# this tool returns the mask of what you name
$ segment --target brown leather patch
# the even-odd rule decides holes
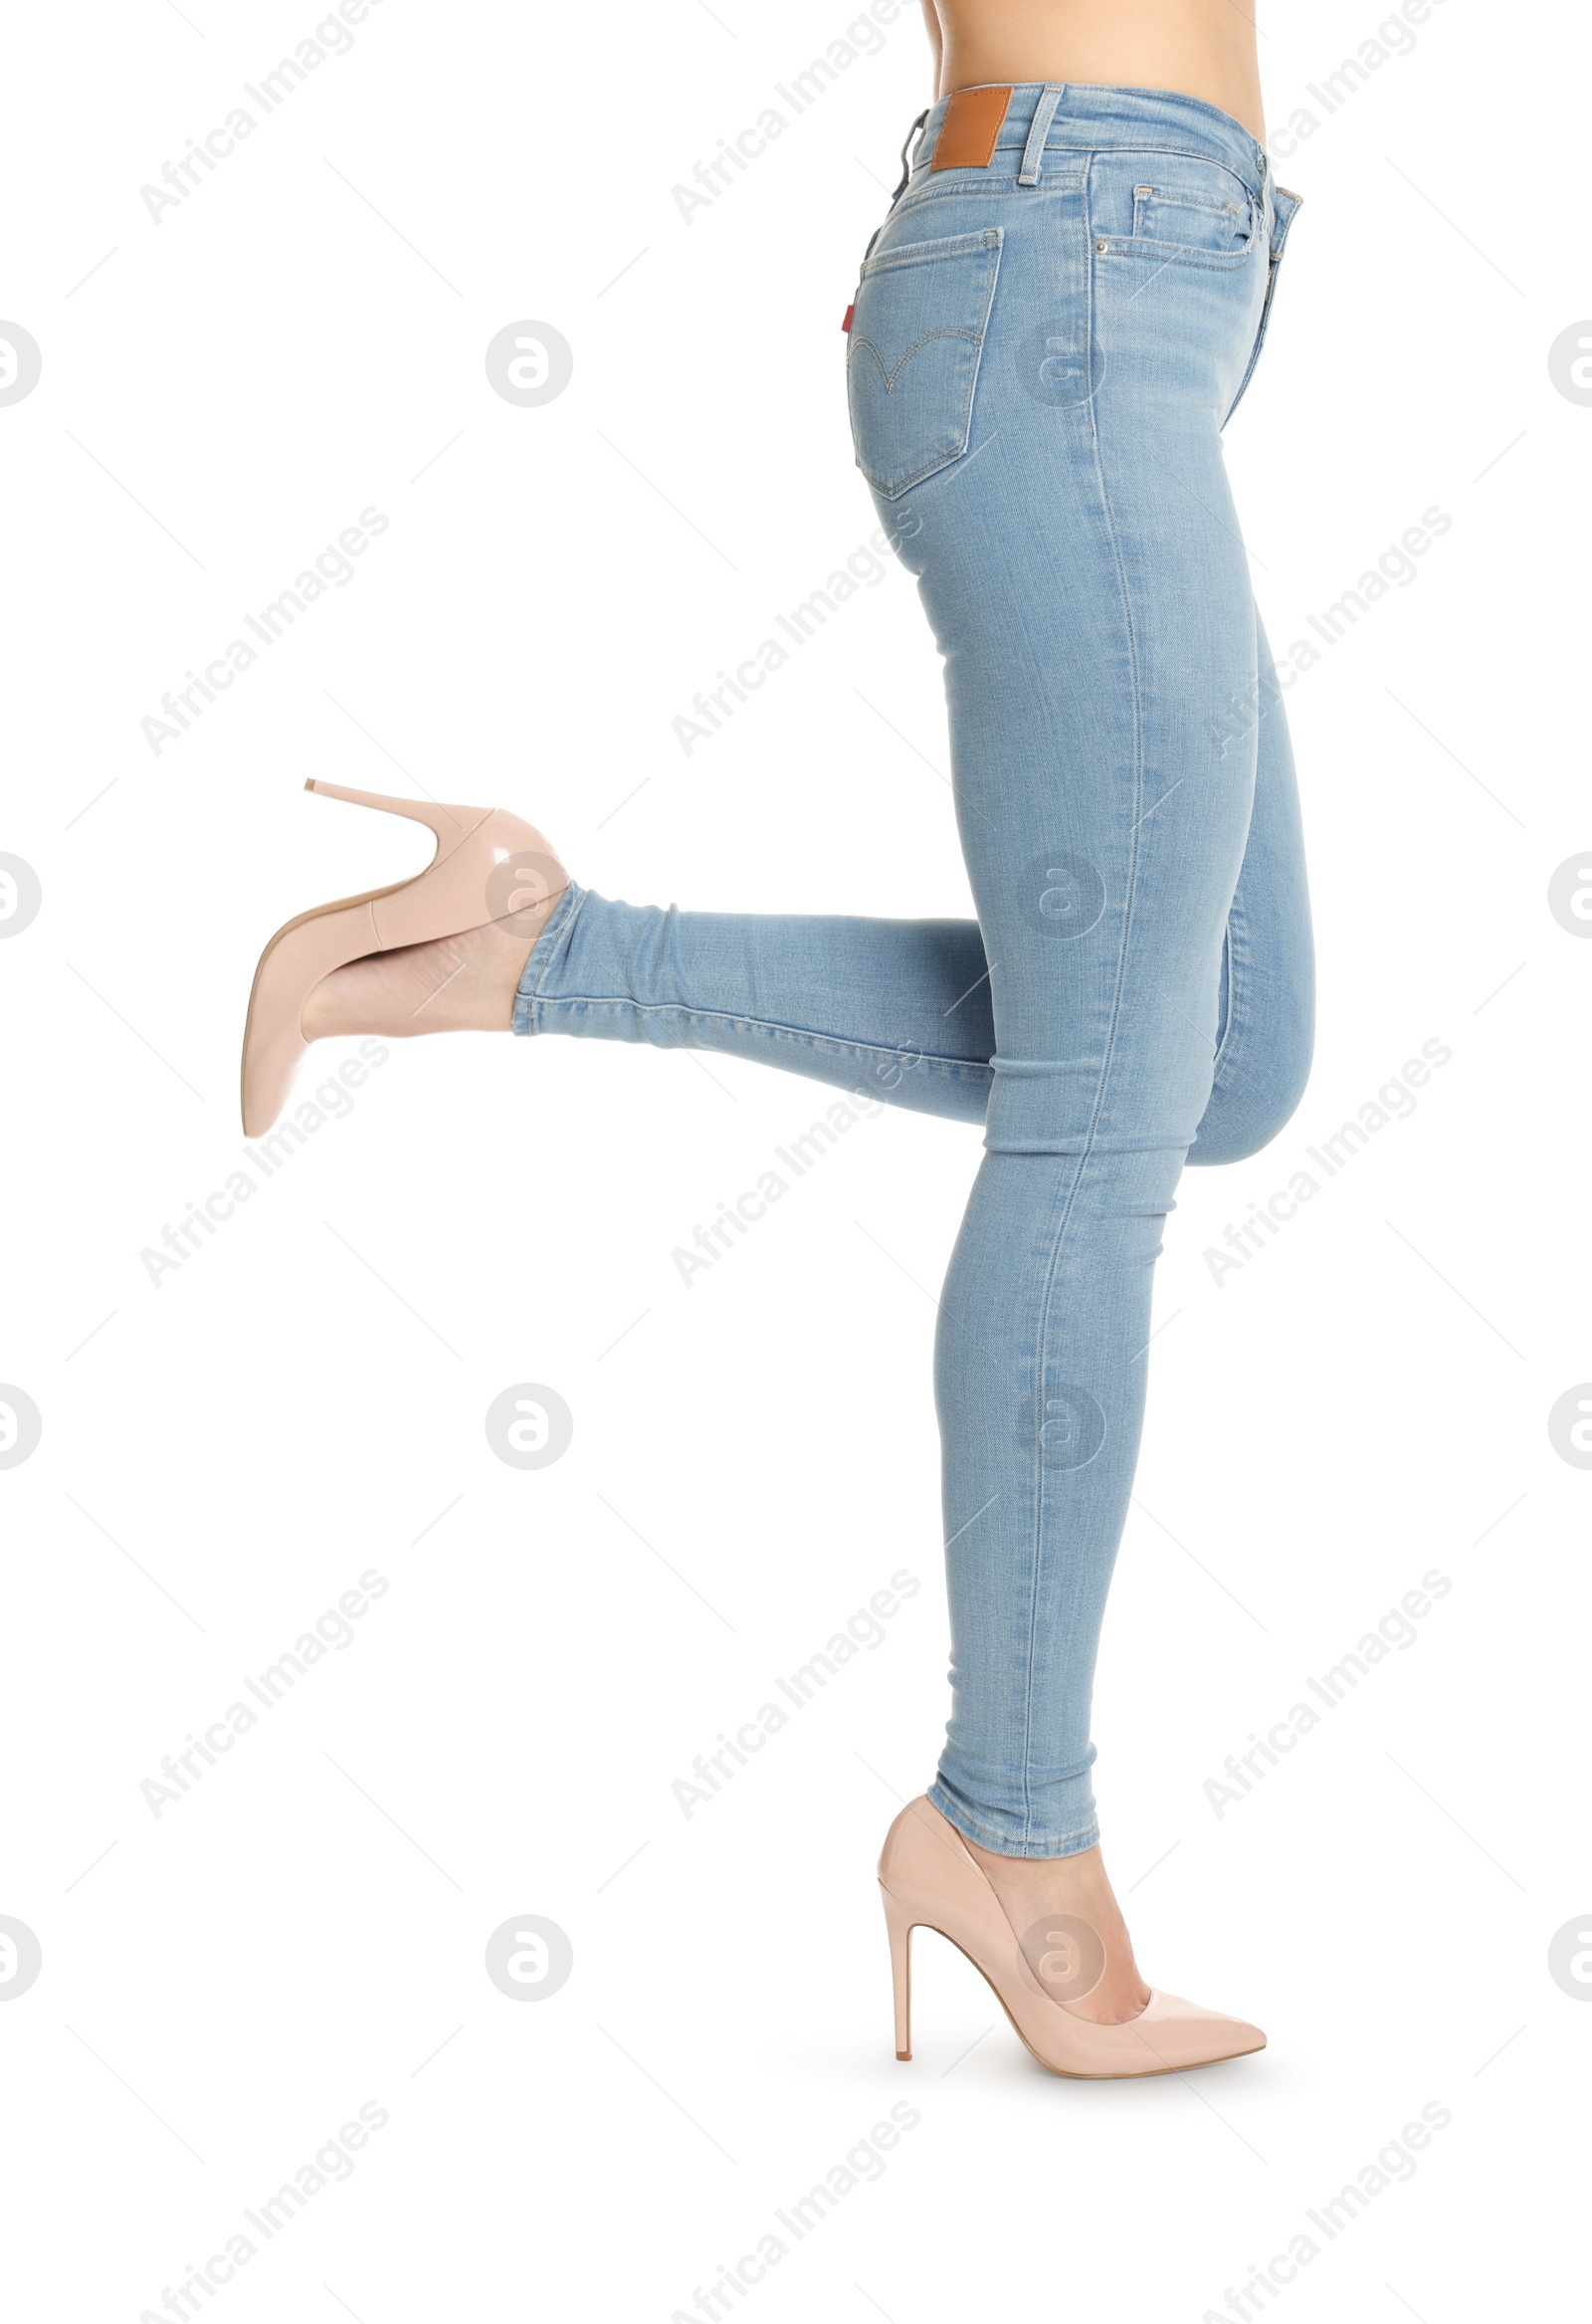
[[[951,94],[931,162],[931,171],[962,167],[988,167],[1013,94],[1010,86],[969,88]]]

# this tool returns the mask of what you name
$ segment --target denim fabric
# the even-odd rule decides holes
[[[1275,186],[1265,154],[1237,121],[1200,102],[1150,91],[1017,88],[987,168],[930,169],[944,102],[927,113],[908,178],[865,258],[847,354],[856,455],[943,653],[957,814],[977,922],[703,915],[614,903],[576,886],[560,902],[525,965],[513,1028],[723,1050],[948,1118],[983,1123],[986,1147],[944,1288],[935,1359],[952,1641],[952,1713],[932,1800],[966,1836],[1008,1855],[1061,1856],[1095,1842],[1089,1713],[1096,1645],[1140,1439],[1153,1263],[1181,1167],[1253,1155],[1294,1112],[1307,1075],[1313,1006],[1309,921],[1293,759],[1277,693],[1222,462],[1221,431],[1254,366],[1294,198]]]

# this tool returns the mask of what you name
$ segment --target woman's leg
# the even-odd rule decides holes
[[[1296,841],[1278,712],[1235,737],[1228,705],[1261,702],[1261,641],[1219,432],[1250,358],[1267,290],[1269,197],[1229,161],[1180,160],[1178,136],[1132,137],[1134,99],[1117,124],[1110,93],[1077,93],[1107,116],[1036,169],[1032,138],[1015,185],[914,183],[876,245],[854,317],[854,417],[863,461],[889,505],[944,659],[959,825],[989,965],[996,1045],[983,1160],[944,1289],[936,1352],[952,1639],[953,1710],[931,1801],[979,1852],[1011,1918],[1078,1909],[1103,1932],[1110,1964],[1088,2013],[1130,2015],[1144,1996],[1097,1860],[1089,1716],[1096,1647],[1141,1433],[1153,1260],[1183,1162],[1200,1135],[1213,1158],[1243,1152],[1259,1125],[1241,1101],[1265,1036],[1257,960],[1269,925],[1296,965],[1305,942],[1301,883],[1276,877]],[[996,266],[965,452],[910,482],[940,449],[931,364],[917,417],[904,387],[921,347],[950,375]],[[1283,970],[1294,1057],[1275,1082],[1297,1090],[1304,989]],[[1253,824],[1259,892],[1233,914]],[[1264,729],[1268,781],[1256,812]]]
[[[982,1124],[991,1082],[992,1035],[987,966],[976,922],[711,914],[618,903],[576,887],[559,903],[526,962],[512,1016],[515,1032],[579,1036],[713,1051],[763,1063],[910,1109]]]
[[[613,902],[572,883],[519,946],[491,929],[364,957],[334,972],[315,988],[304,1017],[310,1036],[375,1032],[391,1037],[445,1030],[498,1028],[709,1050],[824,1081],[910,1110],[982,1125],[986,1116],[995,1042],[988,962],[977,921],[709,914]],[[1266,1145],[1294,1109],[1309,1061],[1311,980],[1301,836],[1286,724],[1279,706],[1262,725],[1255,806],[1218,977],[1215,1083],[1189,1161],[1203,1163],[1236,1161]]]
[[[1175,811],[1152,846],[1149,816],[1109,815],[1105,837],[1082,833],[1110,895],[1095,925],[1035,964],[1036,943],[1012,929],[999,948],[1035,984],[1016,996],[1007,1048],[1028,1042],[1090,1066],[1083,1077],[1040,1070],[1016,1077],[1018,1132],[985,1158],[944,1294],[937,1359],[957,1701],[934,1803],[995,1858],[1092,1851],[1096,1834],[1088,1780],[1090,1694],[1099,1628],[1134,1465],[1142,1407],[1152,1269],[1199,1088],[1209,1082],[1187,1161],[1207,1164],[1235,1162],[1264,1148],[1295,1110],[1310,1067],[1313,967],[1299,810],[1285,716],[1280,704],[1226,754],[1240,769],[1210,761],[1191,778],[1165,772],[1190,758],[1168,736],[1163,770],[1147,787]],[[1251,752],[1255,774],[1243,858],[1211,975],[1167,942],[1167,903],[1192,899],[1224,796],[1242,797]],[[1090,1011],[1090,977],[1074,973],[1073,946],[1088,944],[1121,990],[1113,1028],[1102,974]],[[1173,1113],[1158,1049],[1182,1079],[1182,1117]],[[1155,623],[1140,610],[1140,659],[1150,660]],[[1094,1875],[1096,1925],[1115,1911]],[[1060,1109],[1057,1083],[1071,1108],[1054,1134],[1043,1127]],[[1174,814],[1185,791],[1196,791],[1181,828]],[[1125,909],[1130,879],[1138,907],[1134,933]],[[1259,666],[1271,666],[1264,634],[1256,629]],[[1007,980],[996,973],[997,1008],[1007,999]]]
[[[877,262],[901,271],[881,295],[918,308],[877,323],[906,346],[967,344],[971,292],[1000,265],[966,448],[888,504],[945,659],[959,820],[983,941],[978,954],[956,924],[733,922],[561,899],[530,953],[514,1014],[526,1025],[740,1049],[837,1080],[917,1053],[895,1095],[969,1118],[973,1092],[988,1087],[985,1155],[947,1280],[936,1356],[953,1635],[953,1714],[932,1798],[984,1858],[1010,1912],[1088,1907],[1114,1960],[1088,2013],[1127,2015],[1141,1991],[1095,1855],[1089,1699],[1099,1627],[1138,1446],[1152,1262],[1184,1158],[1237,1159],[1296,1096],[1306,1044],[1308,933],[1280,710],[1235,738],[1230,705],[1262,701],[1260,640],[1217,433],[1252,346],[1266,282],[1263,230],[1235,265],[1136,246],[1145,160],[1119,132],[1110,150],[1070,155],[1046,190],[959,202],[951,185],[919,216],[894,212]],[[914,457],[912,392],[876,408],[875,466]],[[1195,190],[1186,232],[1227,235],[1223,210]],[[600,975],[576,974],[587,905]],[[990,1048],[969,1012],[988,989]],[[938,408],[927,412],[920,450],[944,427]],[[865,280],[855,328],[874,325]],[[832,978],[825,938],[846,965]]]
[[[1301,823],[1292,748],[1269,645],[1257,620],[1258,657],[1263,705],[1254,732],[1257,782],[1244,859],[1228,921],[1219,979],[1219,1016],[1211,1091],[1187,1160],[1194,1166],[1241,1161],[1263,1149],[1292,1117],[1303,1093],[1312,1053],[1314,1000],[1313,951]],[[1234,737],[1232,747],[1249,747]]]
[[[573,885],[551,916],[520,976],[511,1022],[516,1033],[557,1034],[717,1051],[834,1084],[910,1110],[984,1124],[995,1045],[989,966],[977,921],[709,914],[614,902]],[[1297,1104],[1309,1063],[1312,1001],[1309,925],[1296,788],[1282,704],[1263,677],[1262,694],[1274,707],[1243,734],[1221,737],[1230,753],[1258,753],[1254,803],[1217,977],[1214,1081],[1189,1161],[1207,1164],[1241,1159],[1274,1138]],[[1272,663],[1262,634],[1258,646],[1263,674]]]

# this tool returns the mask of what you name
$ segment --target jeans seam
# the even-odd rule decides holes
[[[1143,784],[1143,735],[1141,689],[1130,593],[1105,478],[1096,408],[1089,415],[1099,503],[1115,568],[1127,650],[1132,711],[1134,823],[1132,829],[1110,1017],[1105,1034],[1086,1144],[1070,1183],[1055,1230],[1041,1299],[1036,1352],[1035,1408],[1035,1454],[1037,1471],[1025,1700],[1023,1792],[1025,1836],[1031,1830],[1032,1814],[1029,1775],[1032,1741],[1034,1661],[1043,1551],[1046,1486],[1043,1437],[1045,1393],[1045,1356],[1056,1279],[1067,1228],[1093,1150],[1104,1101],[1119,1020],[1131,929],[1139,848],[1138,833]],[[1086,296],[1086,331],[1093,336],[1095,269],[1091,255]],[[1089,198],[1090,169],[1085,178],[1085,248],[1093,253],[1093,228]]]
[[[1220,423],[1220,430],[1225,430],[1243,398],[1258,366],[1268,331],[1282,254],[1274,239],[1267,252],[1268,274],[1262,309],[1247,365],[1235,394]]]
[[[1055,144],[1058,167],[1042,166],[1042,182],[1059,174],[1072,186],[1082,174],[1086,179],[1094,159],[1131,152],[1215,162],[1228,170],[1250,191],[1254,190],[1230,157],[1205,145],[1186,146],[1169,142],[1148,142],[1140,136],[1107,144]],[[998,198],[1018,185],[1024,139],[1008,139],[998,142],[987,168],[994,173],[986,183],[976,183],[959,175],[954,182],[941,186],[924,183],[914,188],[910,181],[893,206],[897,215],[924,201],[968,194]],[[1078,159],[1079,168],[1066,167],[1062,157]],[[1044,162],[1051,163],[1052,145],[1048,139]],[[1010,162],[1011,174],[999,165],[1004,157]]]
[[[945,1788],[937,1775],[927,1794],[931,1802],[963,1836],[997,1854],[1009,1854],[1010,1849],[1000,1844],[1009,1838],[1009,1834],[970,1815]],[[1058,1835],[1065,1844],[1058,1849],[1047,1849],[1047,1857],[1058,1857],[1085,1852],[1099,1843],[1098,1818],[1092,1814],[1088,1822],[1075,1832]],[[1028,1857],[1032,1837],[1025,1818],[1025,1835],[1021,1853]]]
[[[1159,260],[1162,267],[1169,265],[1185,265],[1203,271],[1238,272],[1253,261],[1255,253],[1253,242],[1237,253],[1200,256],[1192,247],[1159,242],[1146,238],[1113,236],[1100,238],[1099,255],[1111,257],[1135,257]]]
[[[1234,1045],[1241,1003],[1241,986],[1243,982],[1244,923],[1243,908],[1235,894],[1224,933],[1223,952],[1226,988],[1226,1012],[1222,1040],[1213,1057],[1212,1072],[1212,1089],[1230,1049]]]
[[[565,1006],[610,1006],[643,1016],[673,1015],[775,1034],[825,1046],[865,1059],[899,1060],[902,1051],[877,1044],[857,1042],[810,1028],[786,1025],[777,1021],[704,1009],[683,1003],[644,1003],[622,994],[579,994],[544,996],[537,990],[531,995],[539,1012]],[[919,1051],[910,1052],[915,1062],[974,1076],[989,1076],[990,1067],[973,1060]]]
[[[575,921],[589,892],[570,880],[537,936],[524,961],[510,1016],[510,1029],[517,1034],[529,1034],[533,1029],[533,1016],[540,989],[556,960],[565,952]]]

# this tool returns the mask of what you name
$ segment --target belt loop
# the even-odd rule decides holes
[[[931,107],[925,107],[918,115],[909,128],[901,150],[900,158],[901,174],[900,179],[892,197],[893,202],[898,200],[909,182],[911,167],[907,157],[909,149],[926,121]]]
[[[1034,112],[1022,159],[1018,182],[1023,185],[1038,185],[1040,177],[1041,159],[1055,113],[1065,91],[1065,85],[1047,85],[1043,90]]]

